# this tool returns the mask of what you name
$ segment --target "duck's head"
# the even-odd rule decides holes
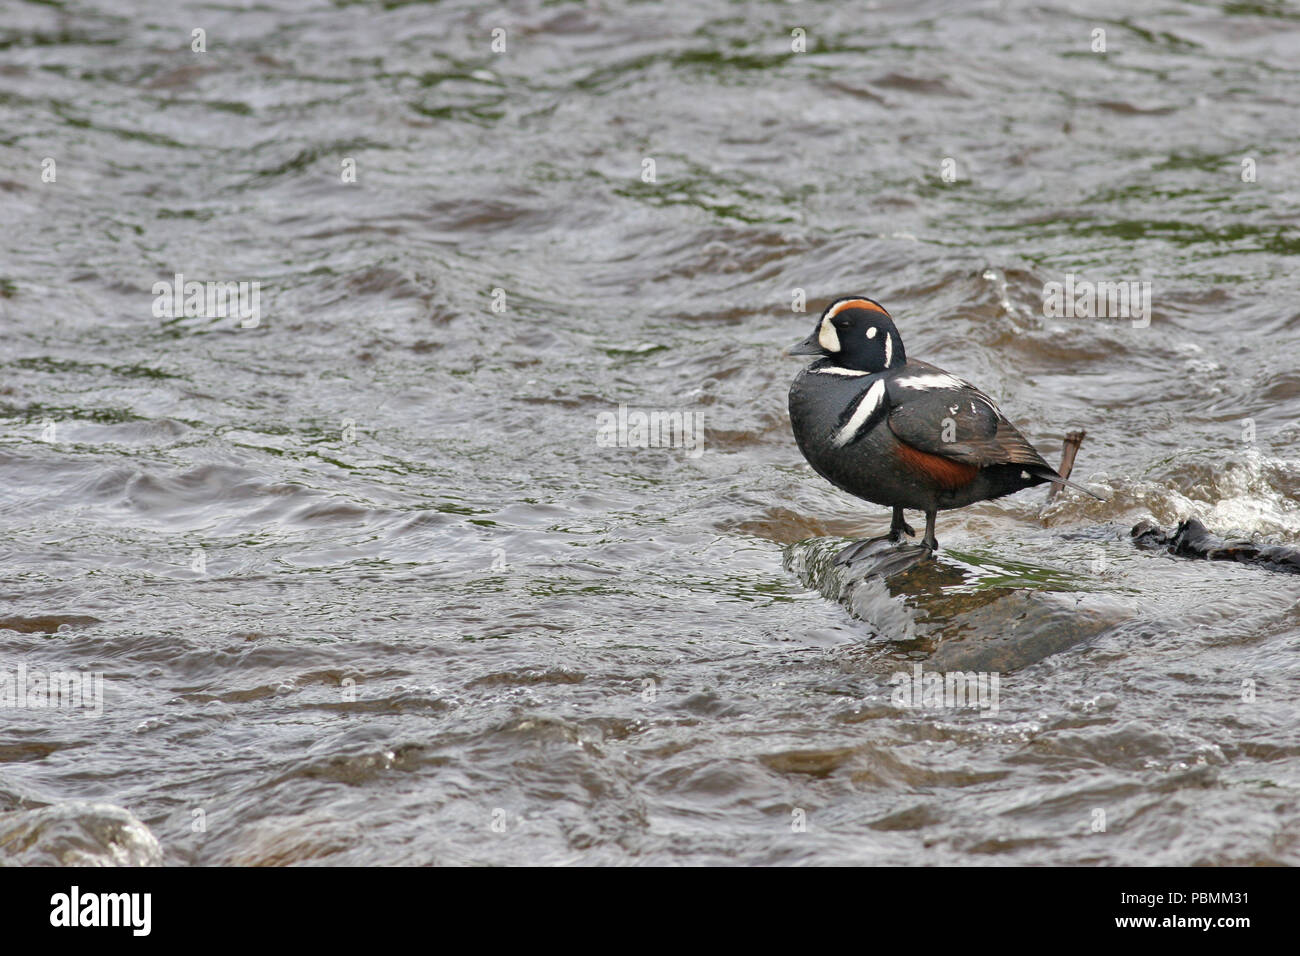
[[[813,355],[830,359],[832,363],[844,368],[873,373],[903,366],[907,361],[901,338],[888,312],[876,301],[862,297],[840,298],[827,306],[811,336],[788,350],[789,355]]]

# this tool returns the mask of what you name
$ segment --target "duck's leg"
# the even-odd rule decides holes
[[[937,516],[937,510],[928,510],[926,513],[926,526],[924,535],[922,541],[922,546],[928,548],[932,551],[938,550],[938,544],[935,535],[935,524]]]
[[[904,519],[903,507],[894,507],[889,534],[859,541],[845,548],[837,555],[834,564],[839,565],[848,564],[868,551],[875,545],[886,542],[895,544],[903,540],[904,535],[915,536],[915,531]]]
[[[915,530],[909,525],[905,521],[903,508],[897,506],[893,508],[893,514],[889,534],[889,540],[896,542],[901,541],[904,535],[911,536],[915,536]]]

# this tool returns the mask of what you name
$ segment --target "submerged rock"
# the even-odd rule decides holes
[[[163,855],[160,844],[145,824],[126,809],[111,804],[90,802],[71,802],[29,810],[14,811],[0,814],[0,866],[152,866],[161,864]]]
[[[1132,614],[1121,602],[1104,593],[1067,593],[1009,589],[995,600],[963,616],[960,625],[943,633],[943,639],[931,657],[933,667],[940,670],[974,670],[1006,673],[1033,663],[1087,641],[1128,619]]]
[[[787,547],[785,564],[807,585],[840,603],[878,635],[894,642],[916,642],[915,650],[928,651],[929,665],[937,670],[977,670],[1007,672],[1021,668],[1086,641],[1133,617],[1134,610],[1115,594],[1093,590],[1088,583],[1054,569],[981,558],[978,566],[947,550],[934,555],[922,548],[878,542],[856,550],[852,562],[836,564],[843,543],[832,539],[815,539]]]
[[[87,627],[101,622],[99,618],[83,615],[66,615],[53,614],[36,616],[14,616],[0,617],[0,629],[12,630],[21,633],[56,633],[65,629],[74,629]]]

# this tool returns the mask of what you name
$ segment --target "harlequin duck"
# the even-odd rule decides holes
[[[1098,498],[1093,492],[1061,477],[999,411],[992,399],[972,385],[928,363],[908,359],[902,341],[889,313],[876,301],[863,297],[837,299],[825,310],[811,335],[787,354],[820,356],[796,376],[788,395],[792,429],[801,452],[817,472],[837,487],[868,501],[894,508],[888,539],[896,542],[915,533],[904,521],[904,509],[922,510],[927,517],[922,546],[936,551],[936,512],[1006,495],[1047,482],[1058,482]],[[843,551],[836,563],[845,563],[856,555],[862,542]]]

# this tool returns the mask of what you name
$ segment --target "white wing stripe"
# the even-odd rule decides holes
[[[996,412],[996,404],[984,393],[973,385],[947,373],[924,373],[906,376],[901,376],[895,379],[895,384],[908,389],[925,391],[936,390],[966,390],[970,392]]]
[[[944,373],[931,373],[896,378],[896,384],[911,389],[923,390],[934,389],[952,389],[969,388],[974,390],[973,386],[951,375]]]

